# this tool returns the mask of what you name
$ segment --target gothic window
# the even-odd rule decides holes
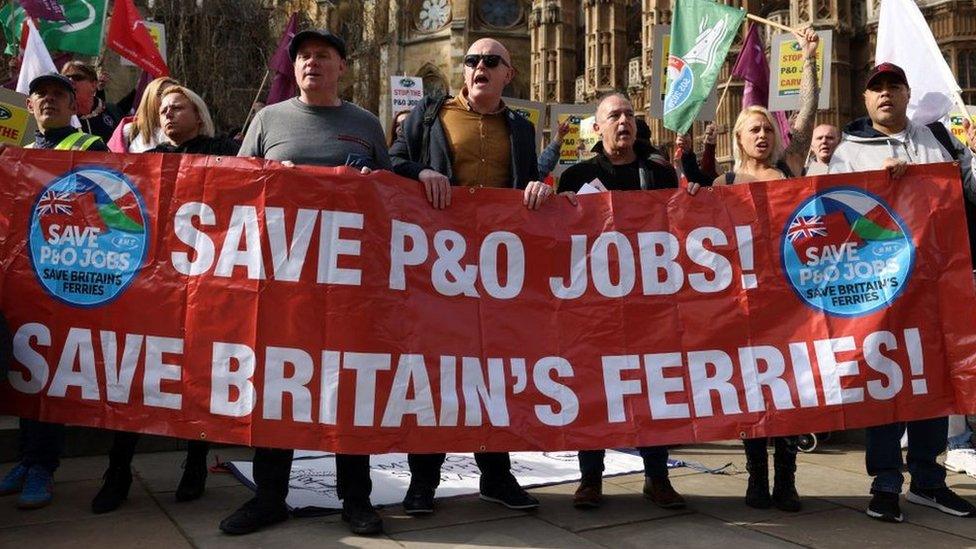
[[[446,80],[443,75],[437,67],[428,63],[419,70],[417,74],[422,79],[425,96],[434,97],[445,95],[449,93],[449,88]]]
[[[482,21],[491,27],[500,28],[511,28],[520,22],[522,18],[523,8],[521,0],[482,0],[479,5],[479,15]]]
[[[976,99],[976,50],[962,50],[957,55],[956,76],[962,92],[963,100],[968,104],[973,104]]]
[[[627,3],[626,16],[626,29],[627,59],[641,56],[642,48],[642,8],[640,0]]]
[[[577,51],[585,51],[586,45],[586,23],[583,2],[579,2],[578,5],[576,27],[576,38],[575,42]],[[586,54],[578,54],[576,57],[576,76],[584,74],[586,65]]]
[[[415,14],[415,20],[416,28],[423,32],[432,32],[442,28],[451,20],[451,4],[450,0],[423,0],[418,4],[418,8]]]

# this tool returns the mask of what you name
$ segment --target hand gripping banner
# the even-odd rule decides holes
[[[976,308],[958,168],[950,164],[914,167],[896,182],[880,171],[708,189],[692,197],[683,191],[619,192],[582,196],[577,208],[561,198],[529,212],[517,191],[456,188],[448,210],[432,210],[417,183],[382,172],[365,176],[340,168],[292,168],[253,159],[13,150],[0,161],[0,305],[14,333],[15,361],[0,388],[0,412],[58,422],[234,443],[351,452],[577,449],[650,445],[837,430],[976,410]]]

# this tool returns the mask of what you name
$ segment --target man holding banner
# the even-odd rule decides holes
[[[863,94],[868,116],[854,121],[845,127],[843,141],[835,152],[830,164],[830,173],[841,173],[885,169],[895,178],[902,176],[909,165],[955,161],[959,164],[965,195],[970,202],[976,202],[976,181],[972,151],[950,135],[944,127],[919,125],[908,119],[907,110],[911,93],[906,75],[902,68],[892,63],[882,63],[872,68]],[[900,522],[904,519],[898,502],[904,479],[900,439],[907,428],[908,435],[908,469],[911,475],[911,483],[906,498],[911,503],[931,507],[948,514],[963,517],[976,516],[976,507],[953,492],[945,483],[946,470],[935,459],[946,450],[948,422],[946,416],[903,423],[895,423],[867,428],[866,463],[868,474],[874,477],[871,489],[873,496],[866,511],[869,517],[888,522]],[[976,128],[969,127],[970,143],[976,135]]]
[[[290,44],[289,51],[300,93],[299,97],[268,106],[257,114],[242,143],[239,155],[304,164],[327,166],[348,165],[365,169],[390,169],[383,129],[376,116],[353,104],[343,101],[338,95],[338,82],[346,69],[346,44],[341,38],[323,30],[305,30],[295,35]],[[256,448],[253,464],[257,495],[220,523],[220,530],[233,535],[247,534],[287,519],[288,511],[285,501],[288,495],[293,449]],[[342,518],[355,534],[376,534],[382,532],[382,520],[370,503],[371,484],[368,455],[351,455],[336,453],[337,496],[343,500]]]

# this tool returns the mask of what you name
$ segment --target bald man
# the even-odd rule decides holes
[[[815,175],[826,174],[828,170],[828,166],[835,150],[840,142],[840,132],[837,127],[829,124],[821,124],[814,128],[812,136],[811,145],[805,168],[804,169],[804,174]]]
[[[534,128],[526,119],[507,108],[502,99],[502,91],[516,76],[509,53],[497,40],[481,39],[472,44],[464,58],[464,86],[457,97],[429,97],[414,109],[404,123],[402,133],[389,151],[394,171],[399,174],[420,181],[428,200],[434,208],[442,209],[450,206],[452,187],[490,187],[523,189],[525,206],[535,210],[553,194],[550,186],[539,183]],[[480,489],[481,499],[502,504],[511,509],[534,509],[540,503],[520,486],[512,474],[509,454],[500,452],[475,453],[475,459],[481,472]],[[434,510],[434,494],[440,480],[440,471],[446,455],[440,454],[409,454],[411,481],[403,502],[405,512],[412,515],[431,514]]]

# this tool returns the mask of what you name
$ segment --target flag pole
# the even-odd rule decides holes
[[[246,132],[248,125],[254,113],[254,107],[258,100],[263,90],[272,69],[268,68],[263,78],[256,94],[250,106],[249,111],[247,115],[241,131],[242,133]]]
[[[798,30],[774,21],[748,13],[747,12],[746,17],[750,20],[770,26],[787,32],[794,33],[794,34],[799,32]]]

